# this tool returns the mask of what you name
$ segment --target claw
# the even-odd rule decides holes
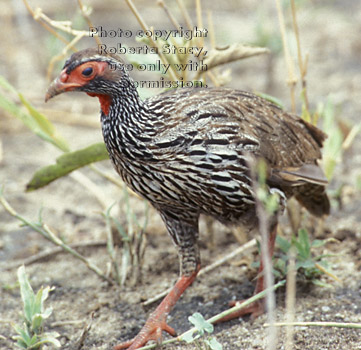
[[[256,318],[264,313],[264,305],[263,301],[256,301],[246,307],[232,313],[226,316],[225,316],[217,321],[215,322],[218,323],[225,322],[233,319],[248,315],[250,315],[252,321],[256,319]],[[245,301],[246,300],[242,300],[240,301],[231,301],[229,304],[230,308],[231,307],[238,305]]]
[[[135,350],[145,345],[148,341],[153,340],[160,344],[162,343],[162,331],[165,331],[174,337],[178,335],[173,328],[166,323],[166,318],[176,302],[185,290],[194,280],[200,268],[196,268],[198,269],[192,274],[188,276],[181,276],[173,288],[156,309],[149,317],[145,324],[137,336],[133,340],[125,342],[115,346],[114,350],[128,349],[129,350]]]
[[[123,349],[134,350],[139,348],[145,345],[148,341],[152,340],[156,341],[159,346],[162,342],[162,331],[166,332],[173,336],[177,336],[175,330],[171,327],[164,321],[156,321],[151,317],[150,317],[139,333],[134,339],[130,341],[124,342],[115,346],[113,350],[119,350]]]

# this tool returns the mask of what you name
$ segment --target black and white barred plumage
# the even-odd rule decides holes
[[[178,246],[181,259],[181,273],[186,275],[192,273],[199,263],[199,255],[197,246],[199,214],[204,214],[214,217],[224,223],[240,224],[248,228],[256,227],[258,222],[255,207],[255,198],[249,160],[265,159],[268,167],[267,180],[270,189],[280,190],[285,197],[295,196],[311,213],[320,216],[329,212],[329,203],[325,190],[326,180],[316,162],[321,158],[320,149],[325,136],[321,131],[297,117],[283,111],[275,105],[251,93],[223,88],[178,89],[168,91],[141,102],[130,76],[122,69],[122,62],[116,55],[100,55],[94,48],[75,53],[65,64],[64,71],[69,76],[80,66],[87,62],[104,62],[109,66],[103,67],[102,73],[75,89],[100,97],[107,97],[107,108],[102,108],[101,117],[104,140],[114,166],[124,181],[137,193],[148,200],[160,213],[174,242]]]

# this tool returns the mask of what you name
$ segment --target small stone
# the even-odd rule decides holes
[[[263,344],[262,340],[257,338],[255,338],[254,340],[253,338],[252,345],[253,347],[258,348],[256,347],[262,348]]]
[[[330,311],[331,310],[329,306],[322,306],[321,308],[322,312],[325,312],[326,313]]]

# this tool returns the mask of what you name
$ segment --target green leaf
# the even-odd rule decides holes
[[[313,248],[318,248],[324,245],[325,245],[327,240],[322,240],[316,239],[312,241],[311,246]]]
[[[34,300],[33,309],[33,315],[37,314],[41,314],[42,310],[42,301],[43,291],[43,287],[41,287],[37,293]]]
[[[284,109],[284,105],[281,100],[271,95],[261,92],[255,92],[255,94],[263,98],[276,105],[282,109]]]
[[[111,217],[112,220],[115,225],[117,230],[121,236],[123,241],[125,241],[129,242],[130,240],[130,238],[128,234],[125,230],[121,223],[115,218],[113,217]]]
[[[310,113],[309,112],[306,108],[305,104],[303,102],[302,106],[302,109],[301,118],[306,121],[310,123],[312,122]],[[304,90],[302,94],[304,95]]]
[[[204,334],[204,330],[205,331],[209,333],[212,333],[214,329],[213,325],[204,319],[204,318],[199,312],[195,313],[191,316],[188,317],[189,320],[195,327],[199,332],[202,336]]]
[[[194,335],[194,331],[193,333],[191,332],[187,332],[182,336],[182,340],[187,342],[188,343],[189,343],[193,342],[195,338]]]
[[[328,136],[324,143],[323,148],[323,162],[324,166],[325,174],[329,181],[331,180],[334,173],[334,169],[337,163],[341,161],[342,155],[343,134],[337,122],[336,110],[335,105],[329,97],[325,105],[321,105],[318,107],[319,113],[322,118],[323,122],[323,130]]]
[[[53,310],[52,307],[47,308],[45,311],[41,312],[43,313],[41,314],[44,319],[49,318],[52,313]]]
[[[41,298],[41,305],[43,305],[45,301],[48,297],[49,296],[49,292],[53,291],[56,288],[54,287],[50,287],[48,286],[44,288],[42,286],[41,291],[42,289]],[[43,311],[43,306],[41,309],[42,313]]]
[[[41,345],[48,343],[52,344],[56,347],[61,347],[61,344],[58,339],[55,338],[59,337],[59,334],[57,332],[49,332],[42,334],[38,341],[26,350],[28,350],[40,348]]]
[[[276,242],[278,246],[281,250],[283,253],[287,254],[289,250],[291,247],[291,243],[287,240],[279,236],[276,237]]]
[[[25,99],[21,93],[18,93],[20,100],[27,109],[29,113],[34,120],[37,126],[41,131],[43,133],[47,136],[48,141],[56,146],[64,152],[68,152],[70,149],[67,143],[61,136],[57,134],[56,130],[53,125],[43,114],[39,112]]]
[[[274,269],[273,274],[274,272],[275,277],[281,277],[286,275],[287,273],[287,268],[286,261],[285,261],[281,259],[276,259],[274,262]]]
[[[298,250],[299,255],[304,259],[306,259],[310,258],[311,255],[309,238],[307,230],[303,229],[300,229],[298,233],[298,246],[296,246]]]
[[[37,348],[36,343],[37,345],[38,339],[38,335],[36,334],[34,334],[31,339],[29,345],[28,349]]]
[[[21,295],[24,307],[24,315],[26,320],[29,325],[32,323],[33,310],[33,306],[35,301],[35,295],[26,275],[24,265],[20,266],[17,272],[20,288]]]
[[[25,323],[23,325],[23,329],[22,327],[18,325],[14,325],[15,332],[16,331],[19,335],[20,336],[15,336],[14,339],[17,340],[19,347],[23,348],[27,348],[30,344],[31,342],[31,338],[27,327]]]
[[[209,347],[212,350],[222,350],[223,348],[221,344],[217,341],[215,337],[211,337],[210,339],[206,339],[205,342]]]
[[[30,191],[38,189],[47,185],[53,181],[68,174],[73,171],[82,167],[101,160],[109,159],[107,151],[103,143],[97,143],[80,150],[66,153],[56,159],[56,164],[44,167],[40,169],[36,172],[31,180],[27,185],[27,191]]]
[[[63,151],[68,151],[69,147],[63,138],[59,135],[57,133],[53,125],[44,115],[39,112],[25,99],[21,93],[17,92],[15,88],[10,85],[1,75],[0,78],[0,85],[3,89],[8,91],[13,94],[16,94],[17,96],[28,111],[26,114],[16,103],[12,101],[3,94],[0,93],[0,107],[6,111],[22,121],[30,130],[40,137],[46,141],[51,143]]]
[[[272,193],[274,194],[269,195],[267,199],[265,207],[267,212],[272,215],[273,214],[276,212],[279,206],[279,195],[276,193]]]
[[[330,288],[331,286],[331,285],[318,279],[312,279],[312,281],[311,281],[314,285],[322,287]]]
[[[32,320],[31,329],[36,333],[40,333],[43,323],[44,320],[43,319],[42,315],[38,313],[38,314],[33,315]]]
[[[315,263],[311,260],[308,260],[304,261],[300,261],[296,263],[296,270],[298,270],[300,268],[308,269],[315,268]]]
[[[2,76],[0,76],[0,86],[2,87],[6,90],[14,94],[17,94],[17,92],[15,88]]]

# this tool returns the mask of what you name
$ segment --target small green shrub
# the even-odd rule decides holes
[[[194,343],[199,350],[222,350],[222,345],[217,341],[215,337],[211,336],[206,336],[206,333],[210,334],[214,332],[214,327],[211,323],[204,319],[204,317],[199,313],[194,313],[193,315],[188,317],[189,321],[193,324],[196,329],[193,333],[187,333],[181,338],[188,343]]]
[[[287,239],[277,236],[276,243],[281,251],[280,257],[274,261],[274,269],[275,276],[281,278],[287,275],[287,264],[290,254],[291,249],[295,250],[296,263],[295,267],[298,275],[303,277],[314,284],[324,286],[328,285],[321,281],[321,277],[325,274],[334,277],[330,270],[330,264],[325,258],[331,256],[323,254],[319,255],[314,253],[315,249],[321,247],[327,243],[327,240],[322,240],[316,239],[311,242],[308,231],[305,229],[300,229],[297,237],[293,236],[290,243]]]
[[[23,306],[23,321],[21,325],[14,325],[14,329],[19,334],[13,338],[17,341],[17,346],[22,349],[31,350],[29,349],[37,350],[41,350],[43,344],[51,344],[59,348],[61,345],[58,339],[59,335],[57,332],[44,332],[44,322],[52,313],[52,308],[50,307],[45,309],[44,304],[52,288],[48,287],[42,288],[35,294],[29,282],[25,272],[25,267],[21,266],[17,272]]]

